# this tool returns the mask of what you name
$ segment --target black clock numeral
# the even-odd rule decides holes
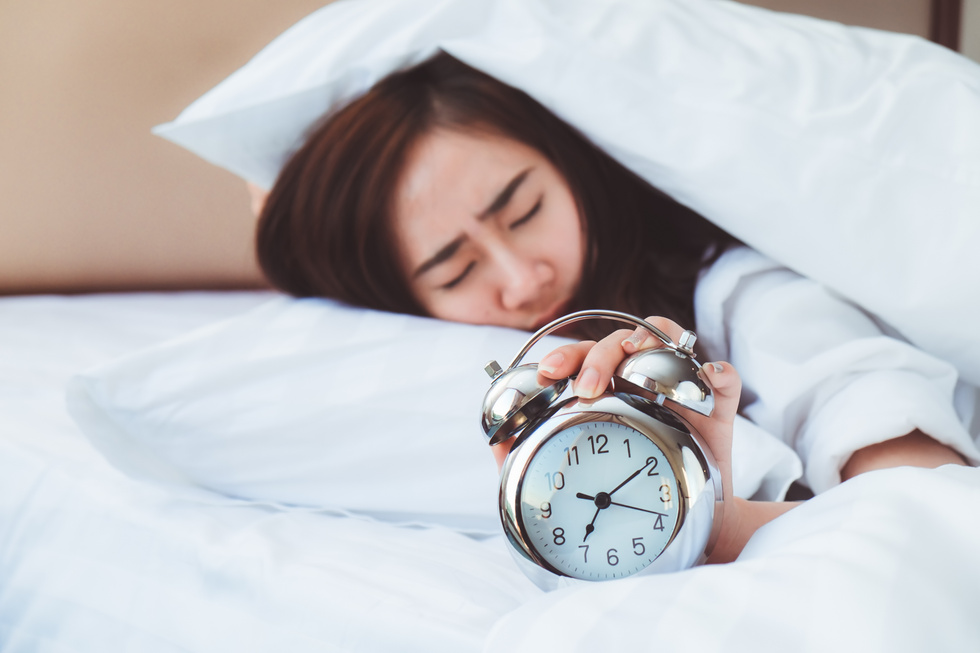
[[[664,481],[660,487],[661,495],[660,500],[665,503],[670,503],[672,499],[670,486],[668,482]]]
[[[558,472],[545,474],[549,487],[560,491],[565,485],[565,481],[564,474],[560,471]]]
[[[556,545],[560,546],[566,543],[566,539],[564,536],[564,532],[563,528],[559,527],[553,530],[553,540]]]
[[[611,566],[616,566],[619,562],[619,557],[616,555],[618,551],[614,548],[607,550],[607,563]]]
[[[633,551],[636,556],[642,556],[645,552],[645,547],[642,541],[644,539],[641,537],[637,537],[632,539],[633,547]]]
[[[588,440],[590,443],[593,455],[598,454],[605,454],[610,452],[606,448],[608,444],[608,437],[603,434],[599,434],[596,436],[588,436]]]
[[[550,502],[547,501],[542,503],[540,507],[541,513],[542,518],[546,519],[550,518],[552,514],[552,510]]]
[[[659,463],[658,459],[655,457],[649,457],[646,462],[649,466],[652,462],[652,466],[648,469],[647,474],[649,476],[655,476],[660,474],[654,471],[657,467]]]
[[[626,447],[627,453],[627,457],[631,459],[631,453],[630,442],[628,438],[623,441]]]
[[[572,466],[574,458],[574,465],[579,465],[579,457],[577,445],[570,448],[566,447],[564,451],[566,452],[567,462],[568,466]]]
[[[588,555],[589,545],[579,545],[578,548],[583,549],[584,549],[583,554],[583,563],[587,563],[588,561],[587,557]]]

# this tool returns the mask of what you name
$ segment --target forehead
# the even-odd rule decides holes
[[[515,174],[543,160],[543,156],[532,148],[520,142],[501,135],[483,132],[468,132],[437,129],[423,135],[408,152],[396,192],[396,213],[406,211],[411,214],[424,207],[429,208],[442,205],[456,205],[475,214],[482,210],[493,197]]]
[[[393,229],[403,248],[408,248],[410,256],[420,246],[425,247],[430,239],[453,238],[467,220],[474,220],[512,179],[524,170],[537,168],[545,164],[545,158],[536,150],[516,140],[497,134],[478,131],[468,132],[443,129],[436,129],[421,136],[409,151],[396,190],[393,207]]]

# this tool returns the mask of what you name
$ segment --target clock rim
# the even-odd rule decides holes
[[[569,400],[548,417],[524,430],[505,461],[501,476],[498,505],[501,522],[510,545],[523,559],[555,576],[589,582],[601,582],[612,579],[591,579],[574,576],[554,567],[536,548],[531,541],[520,510],[520,502],[523,478],[531,461],[548,440],[570,427],[587,422],[612,422],[628,426],[649,439],[664,452],[678,484],[678,515],[673,532],[660,554],[644,568],[622,577],[633,577],[647,573],[662,573],[679,570],[676,564],[657,565],[680,537],[691,540],[689,523],[692,505],[704,505],[706,494],[710,494],[710,525],[693,534],[693,549],[698,550],[684,557],[681,568],[687,568],[704,562],[714,546],[720,528],[719,509],[714,505],[724,500],[719,471],[703,439],[692,426],[677,413],[641,398],[629,395],[605,393],[596,399],[586,400],[575,398]],[[684,430],[662,420],[663,416],[677,422]],[[684,451],[692,452],[694,456],[688,455],[686,461]]]

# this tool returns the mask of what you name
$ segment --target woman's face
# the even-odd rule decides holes
[[[565,313],[580,282],[585,258],[585,238],[576,203],[563,177],[540,152],[506,137],[480,132],[467,133],[439,128],[422,137],[409,153],[396,193],[393,214],[393,231],[404,271],[415,297],[431,316],[459,322],[496,325],[532,330]]]

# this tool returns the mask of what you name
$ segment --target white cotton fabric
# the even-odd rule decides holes
[[[109,461],[134,478],[181,488],[205,488],[222,496],[282,507],[309,507],[363,515],[400,524],[438,525],[471,532],[498,534],[497,473],[480,424],[482,400],[491,383],[482,367],[492,358],[506,365],[525,343],[530,334],[509,329],[469,325],[349,307],[333,301],[277,297],[253,310],[82,372],[68,383],[67,407],[84,433]],[[736,423],[734,443],[734,485],[737,496],[778,499],[802,472],[798,457],[780,441],[741,417]],[[549,337],[538,343],[524,360],[529,363],[566,340]]]
[[[973,516],[980,501],[980,471],[971,468],[899,469],[872,473],[829,490],[758,531],[736,563],[702,567],[673,574],[601,584],[582,584],[546,595],[523,576],[508,554],[502,535],[475,538],[447,526],[416,527],[320,510],[281,510],[208,492],[143,483],[118,472],[79,430],[64,408],[65,382],[80,370],[137,354],[262,309],[270,297],[261,293],[185,294],[0,298],[0,594],[0,648],[6,653],[131,650],[159,653],[267,652],[426,653],[627,650],[696,648],[705,653],[775,653],[830,650],[893,653],[959,650],[980,639],[974,603],[980,579],[976,548],[980,527]],[[374,473],[370,463],[354,458],[348,464],[366,474]]]
[[[535,97],[642,176],[763,253],[857,303],[894,328],[916,346],[952,363],[966,380],[980,384],[980,344],[974,325],[980,321],[980,259],[973,250],[980,237],[980,65],[917,37],[852,27],[716,0],[340,0],[310,15],[157,133],[246,178],[267,187],[318,116],[360,94],[388,72],[424,59],[440,48]]]
[[[137,651],[141,653],[271,653],[380,652],[461,653],[478,650],[498,617],[541,592],[515,567],[500,538],[476,539],[447,528],[419,528],[316,510],[283,510],[229,498],[199,488],[163,486],[129,478],[114,468],[79,430],[65,409],[65,383],[76,373],[238,316],[269,302],[270,293],[229,293],[110,294],[103,296],[0,298],[0,649],[5,653]],[[346,462],[367,476],[376,472],[372,465],[352,459]]]
[[[954,651],[970,649],[980,638],[980,621],[976,617],[978,521],[969,517],[980,503],[980,469],[948,466],[935,470],[903,468],[870,473],[819,495],[758,531],[736,563],[697,568],[676,574],[561,590],[525,603],[498,622],[484,651],[495,653],[535,653],[546,649],[574,653],[637,650],[695,650],[706,653],[822,653],[826,651],[873,653],[918,653],[931,650]]]
[[[921,351],[837,294],[745,247],[726,252],[702,277],[696,292],[696,308],[700,342],[711,360],[729,360],[741,373],[744,386],[742,413],[765,430],[781,438],[799,454],[804,464],[806,484],[818,493],[840,483],[840,470],[855,450],[918,430],[955,449],[976,465],[980,457],[975,441],[980,438],[980,426],[975,409],[980,403],[980,389],[959,379],[952,364]]]

